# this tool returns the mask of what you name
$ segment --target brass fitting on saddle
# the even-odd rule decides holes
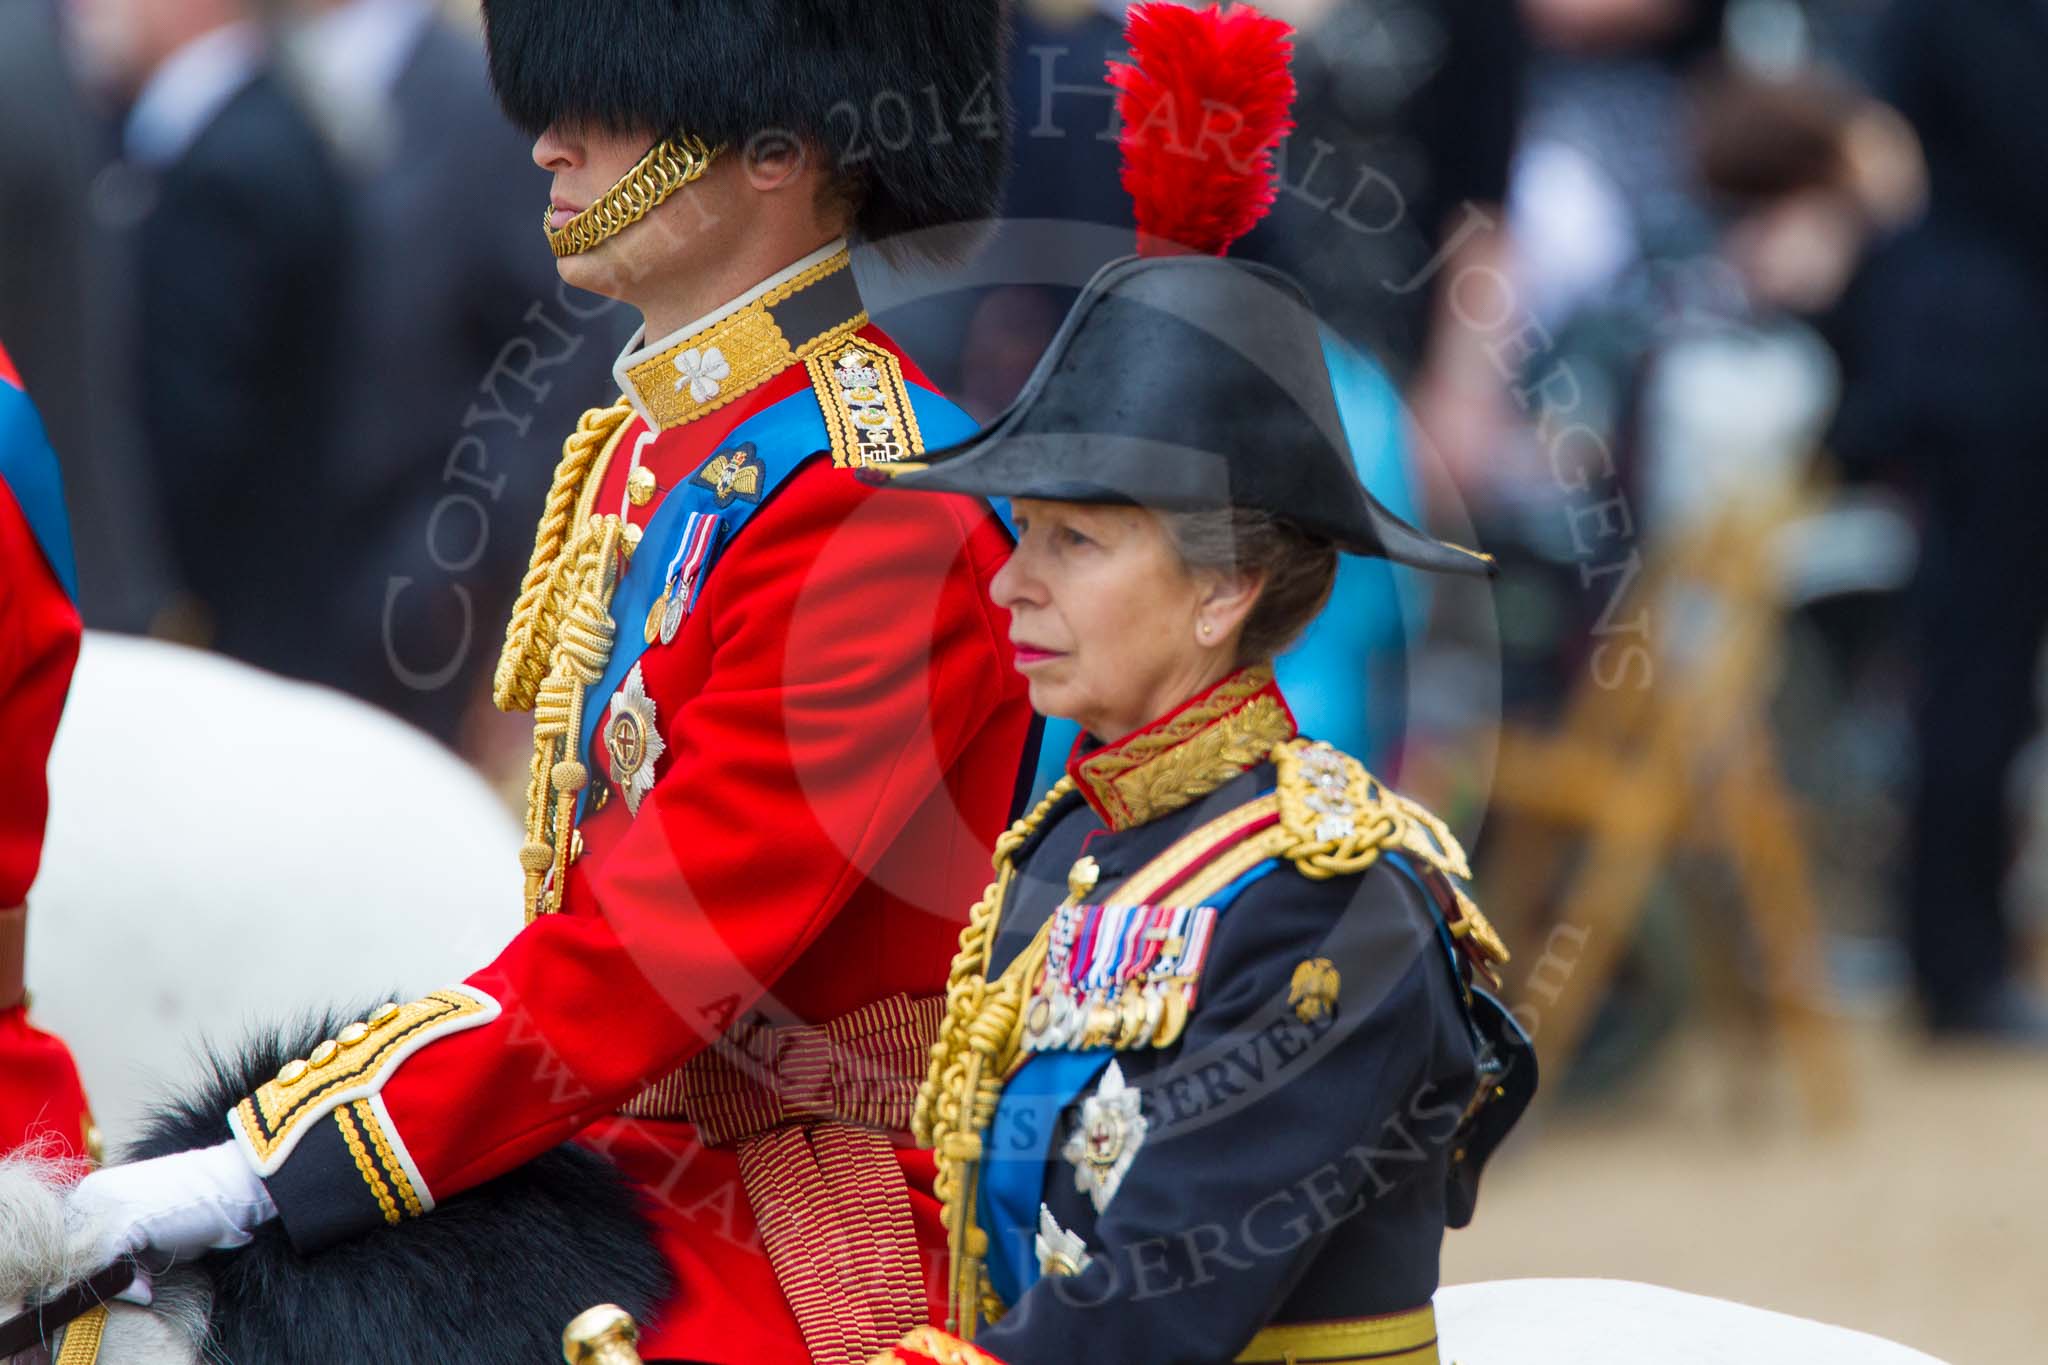
[[[568,1365],[643,1365],[637,1346],[639,1330],[632,1316],[616,1305],[604,1304],[587,1310],[572,1321],[563,1333],[563,1356]]]

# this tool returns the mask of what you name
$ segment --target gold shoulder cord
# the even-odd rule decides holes
[[[938,1153],[935,1193],[944,1208],[951,1259],[947,1331],[970,1337],[977,1322],[987,1237],[974,1220],[974,1183],[982,1146],[980,1135],[991,1121],[1022,1036],[1022,1006],[1044,964],[1049,923],[994,984],[986,977],[997,926],[1015,872],[1013,859],[1059,801],[1075,788],[1071,778],[1062,776],[1033,809],[998,838],[993,859],[995,878],[971,911],[949,974],[946,1012],[914,1110],[913,1131],[919,1143]]]
[[[586,689],[599,679],[609,658],[616,626],[607,612],[617,576],[622,523],[616,515],[592,516],[595,493],[632,416],[631,405],[623,399],[612,407],[587,411],[565,446],[536,536],[534,554],[514,610],[494,682],[494,704],[507,711],[532,710],[535,715],[535,754],[530,775],[526,837],[519,856],[524,873],[527,920],[559,910],[573,837],[575,803],[590,776],[573,749],[581,727]]]

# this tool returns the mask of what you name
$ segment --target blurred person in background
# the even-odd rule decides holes
[[[8,190],[0,200],[0,333],[33,393],[62,460],[80,561],[79,608],[87,623],[99,628],[141,632],[165,599],[165,572],[153,480],[134,434],[133,391],[94,380],[126,342],[119,323],[130,278],[90,190],[107,157],[104,130],[75,82],[64,44],[59,0],[0,0],[0,181]]]
[[[489,677],[500,623],[507,617],[528,550],[522,522],[544,494],[564,430],[611,385],[610,362],[627,329],[612,302],[559,285],[552,254],[530,219],[547,200],[548,179],[491,97],[479,34],[450,23],[429,0],[312,0],[288,39],[292,65],[340,156],[355,246],[339,332],[322,350],[321,381],[331,400],[324,507],[332,550],[322,569],[328,623],[302,667],[320,679],[403,717],[488,764],[484,737],[507,732],[520,751],[528,747],[520,729],[490,731]]]
[[[1599,311],[1665,307],[1676,282],[1674,265],[1692,266],[1713,260],[1716,227],[1688,140],[1687,76],[1719,51],[1725,0],[1518,0],[1537,48],[1522,139],[1515,158],[1512,217],[1520,304],[1553,336]]]
[[[2048,503],[2048,426],[2039,400],[2048,341],[2048,198],[2037,173],[2048,161],[2048,118],[2039,83],[2048,63],[2048,7],[2031,0],[1981,0],[1968,4],[1896,0],[1874,41],[1875,89],[1909,121],[1925,150],[1929,200],[1924,218],[1875,255],[1853,288],[1842,330],[1847,387],[1833,442],[1845,461],[1907,481],[1924,502],[1924,541],[1916,591],[1918,691],[1913,704],[1919,767],[1905,896],[1907,937],[1924,1014],[1935,1034],[2048,1042],[2048,1007],[2024,982],[2009,886],[2017,823],[2007,801],[2013,759],[2035,730],[2048,585],[2039,563],[2041,508]]]
[[[1673,321],[1702,310],[1724,317],[1741,307],[1730,273],[1717,257],[1717,226],[1688,141],[1687,75],[1719,50],[1724,0],[1517,0],[1535,48],[1510,193],[1512,308],[1493,300],[1496,356],[1514,390],[1514,411],[1501,399],[1489,459],[1461,466],[1462,492],[1502,561],[1502,700],[1510,712],[1546,713],[1585,678],[1618,581],[1639,558],[1643,539],[1631,515],[1614,520],[1607,534],[1573,513],[1635,492],[1639,471],[1632,427],[1645,364]],[[1579,432],[1555,461],[1543,430]],[[1633,645],[1627,639],[1609,646],[1610,661]]]
[[[120,136],[141,208],[132,243],[137,299],[133,345],[104,370],[137,395],[142,433],[161,503],[174,570],[193,610],[178,632],[274,672],[305,676],[327,633],[329,437],[347,240],[344,189],[327,147],[274,66],[266,30],[237,0],[71,0],[80,50],[95,78],[127,110]]]

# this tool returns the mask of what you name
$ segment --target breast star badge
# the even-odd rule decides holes
[[[1098,1214],[1105,1210],[1126,1175],[1146,1137],[1150,1124],[1142,1112],[1142,1093],[1127,1085],[1119,1064],[1112,1059],[1094,1094],[1084,1099],[1079,1124],[1062,1149],[1063,1157],[1074,1166],[1076,1189],[1089,1197]]]
[[[1340,973],[1328,958],[1316,958],[1303,961],[1294,971],[1290,985],[1289,1002],[1303,1023],[1314,1024],[1334,1014],[1341,985]]]
[[[656,708],[645,688],[641,667],[636,663],[618,692],[612,698],[603,734],[610,761],[611,776],[621,789],[630,813],[637,815],[640,804],[654,784],[656,763],[667,748],[658,728]]]

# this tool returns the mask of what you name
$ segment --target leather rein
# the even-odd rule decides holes
[[[0,1323],[0,1362],[48,1342],[50,1337],[130,1287],[137,1275],[133,1261],[124,1259],[40,1304]]]

